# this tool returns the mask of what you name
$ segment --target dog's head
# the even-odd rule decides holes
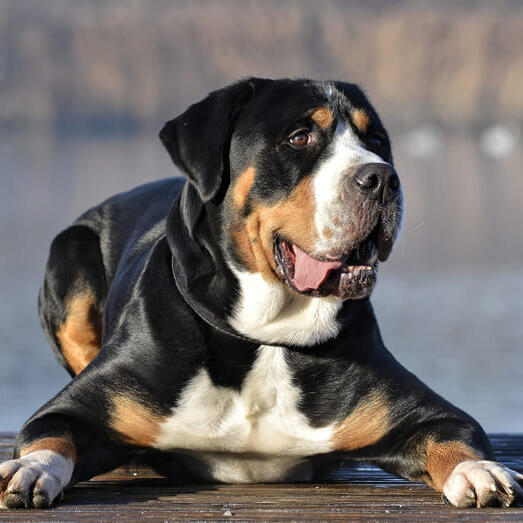
[[[375,282],[378,262],[388,258],[399,229],[402,213],[402,197],[399,179],[394,169],[388,135],[376,113],[361,90],[353,84],[302,80],[266,80],[253,78],[245,80],[213,93],[164,126],[160,136],[174,161],[196,188],[203,203],[220,209],[222,240],[225,254],[238,270],[259,273],[268,281],[285,285],[295,292],[311,296],[333,296],[341,300],[362,298],[370,294]]]

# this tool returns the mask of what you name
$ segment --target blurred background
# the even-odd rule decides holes
[[[374,301],[385,342],[398,359],[442,395],[474,416],[489,432],[523,431],[523,151],[521,133],[523,122],[523,3],[518,0],[475,1],[329,0],[192,0],[188,1],[86,0],[0,0],[0,399],[0,431],[17,430],[30,414],[68,382],[66,372],[56,363],[39,325],[36,302],[51,239],[80,213],[110,195],[151,180],[176,174],[156,135],[162,124],[211,91],[243,76],[333,78],[361,84],[389,129],[406,200],[406,215],[402,234],[390,261],[382,266]]]

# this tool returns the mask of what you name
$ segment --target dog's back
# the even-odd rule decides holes
[[[113,281],[118,275],[118,270],[128,270],[132,259],[146,255],[153,245],[165,232],[165,221],[170,208],[186,182],[180,178],[171,178],[150,183],[112,197],[87,211],[53,240],[47,265],[44,282],[39,295],[39,313],[44,330],[59,361],[73,377],[78,374],[97,356],[102,343],[104,306]]]

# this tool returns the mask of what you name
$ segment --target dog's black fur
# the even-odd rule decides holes
[[[260,355],[259,347],[282,346],[283,364],[299,397],[295,409],[312,430],[332,426],[331,452],[355,459],[367,460],[411,480],[423,480],[440,490],[455,466],[465,460],[491,459],[493,453],[485,433],[475,421],[427,388],[392,357],[383,344],[369,298],[377,267],[353,254],[366,241],[386,260],[401,221],[402,196],[393,166],[389,138],[374,109],[356,85],[335,82],[247,79],[215,92],[164,126],[160,136],[174,162],[188,179],[172,178],[151,183],[113,197],[88,211],[53,241],[39,303],[42,325],[59,360],[74,379],[25,423],[16,441],[15,459],[47,447],[74,460],[73,483],[107,471],[139,456],[168,474],[188,470],[187,453],[205,477],[213,477],[211,466],[199,463],[199,449],[158,447],[156,438],[160,425],[170,417],[196,376],[204,370],[215,390],[241,392]],[[346,224],[354,224],[337,244],[337,258],[367,267],[368,279],[354,277],[348,285],[336,269],[316,288],[300,291],[295,287],[288,251],[295,229],[280,225],[270,238],[258,237],[268,258],[264,267],[247,246],[257,242],[248,220],[257,212],[298,205],[302,217],[309,211],[298,203],[297,188],[305,185],[331,153],[330,147],[339,132],[339,120],[351,128],[359,146],[383,160],[371,174],[391,180],[376,198],[377,180],[349,165],[344,199]],[[255,333],[238,330],[231,323],[244,288],[238,274],[259,272],[270,285],[283,287],[285,294],[315,301],[334,296],[341,305],[336,316],[338,332],[311,343],[267,342]],[[36,502],[30,492],[9,491],[4,473],[3,495],[7,506],[44,506],[54,501],[42,493]],[[311,111],[319,107],[329,109],[315,120]],[[484,504],[505,499],[501,493]]]

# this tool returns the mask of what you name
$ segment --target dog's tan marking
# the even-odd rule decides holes
[[[100,350],[102,334],[102,321],[99,313],[96,308],[94,295],[89,288],[66,300],[66,319],[56,333],[57,338],[62,349],[62,354],[77,376],[94,358]]]
[[[234,203],[238,209],[242,209],[245,205],[251,188],[253,184],[255,179],[256,171],[253,166],[249,166],[238,178],[234,185],[232,198]]]
[[[463,461],[470,460],[479,460],[484,458],[476,452],[476,451],[462,442],[456,441],[437,442],[429,438],[426,445],[426,464],[429,477],[425,478],[426,483],[438,491],[442,491],[443,485],[448,477],[457,465]]]
[[[42,450],[50,450],[70,459],[75,463],[77,462],[77,451],[71,435],[69,434],[65,434],[61,437],[47,437],[32,442],[27,446],[22,448],[20,452],[20,457],[26,456],[32,452]]]
[[[247,218],[240,222],[235,224],[232,234],[240,254],[247,268],[252,272],[258,272],[268,281],[273,281],[281,278],[274,255],[274,237],[276,233],[307,251],[311,252],[314,250],[317,237],[317,232],[314,220],[315,204],[311,179],[307,177],[301,181],[288,198],[271,206],[260,204],[253,206],[253,210]]]
[[[159,426],[164,421],[163,417],[157,414],[147,407],[131,398],[123,395],[117,395],[113,397],[113,410],[110,425],[112,429],[121,435],[123,441],[129,444],[137,445],[145,447],[151,447],[156,439],[160,430]]]
[[[335,428],[333,438],[334,449],[348,451],[354,450],[369,446],[377,442],[388,432],[389,424],[389,407],[386,398],[379,394],[372,394],[360,402],[349,416],[340,424]]]
[[[332,239],[333,235],[333,230],[327,227],[324,227],[322,230],[322,234],[325,238],[330,239]]]
[[[241,224],[232,227],[231,235],[240,255],[242,261],[249,272],[257,272],[253,251],[256,247],[257,239],[256,237],[250,238],[246,226]]]
[[[352,119],[354,123],[358,130],[362,133],[366,132],[370,123],[370,118],[368,114],[362,109],[356,109],[352,114]]]
[[[322,129],[327,129],[331,125],[334,120],[334,116],[332,112],[329,108],[325,107],[318,107],[311,115],[312,120],[316,122]]]
[[[260,211],[263,207],[258,207],[256,211],[250,215],[246,222],[245,231],[248,239],[250,254],[247,266],[253,272],[257,272],[261,273],[264,279],[268,281],[274,281],[277,277],[277,267],[274,258],[273,248],[269,241],[264,242],[262,235]]]

